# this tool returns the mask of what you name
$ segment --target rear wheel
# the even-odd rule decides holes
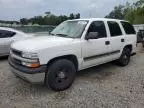
[[[142,46],[144,49],[144,42],[142,40]]]
[[[48,73],[47,71],[45,82],[46,80],[46,85],[50,87],[52,89],[56,91],[62,91],[70,87],[71,86],[73,82],[75,77],[76,71],[74,64],[70,61],[66,59],[60,59],[58,60],[53,62],[48,68]]]
[[[131,55],[131,50],[129,48],[125,47],[123,50],[123,51],[120,57],[117,61],[117,64],[121,66],[127,66],[129,63]]]

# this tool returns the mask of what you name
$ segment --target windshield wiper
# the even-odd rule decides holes
[[[63,34],[55,34],[58,35],[61,37],[67,37],[69,35]]]
[[[69,35],[63,34],[56,34],[50,33],[50,35],[55,36],[66,37]]]
[[[56,34],[50,33],[49,34],[53,36]]]

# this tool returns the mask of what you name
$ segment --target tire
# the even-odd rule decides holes
[[[48,71],[45,78],[45,82],[46,86],[49,86],[52,90],[57,91],[62,91],[70,87],[72,84],[75,78],[76,70],[76,69],[73,63],[70,61],[66,59],[60,59],[55,61],[48,67]]]
[[[123,50],[123,51],[120,57],[117,61],[117,64],[121,66],[127,66],[129,64],[131,56],[131,50],[129,48],[125,47]]]

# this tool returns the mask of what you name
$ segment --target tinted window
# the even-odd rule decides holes
[[[99,34],[99,38],[107,37],[107,35],[104,22],[102,21],[95,21],[94,23],[93,21],[88,30],[88,34],[90,32],[98,32]]]
[[[122,35],[122,32],[118,23],[113,21],[108,21],[108,24],[111,36],[114,37],[114,36],[118,36]]]
[[[13,32],[4,30],[0,30],[0,38],[5,38],[12,37],[17,33]]]
[[[127,22],[121,21],[121,23],[124,29],[126,34],[135,34],[135,32],[134,28],[131,24]]]

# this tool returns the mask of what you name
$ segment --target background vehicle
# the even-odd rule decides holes
[[[11,47],[11,53],[9,58],[9,62],[12,72],[16,75],[20,77],[33,83],[45,82],[45,84],[54,90],[59,91],[64,90],[70,87],[74,80],[76,72],[90,67],[98,65],[115,60],[120,66],[126,66],[130,62],[131,54],[135,52],[136,42],[136,34],[134,29],[132,25],[126,21],[112,19],[98,18],[93,19],[87,19],[69,20],[64,22],[58,26],[51,32],[51,36],[45,37],[39,37],[25,40],[14,43]]]
[[[137,33],[137,43],[142,43],[143,48],[144,46],[144,30],[139,30]]]
[[[24,33],[10,28],[0,27],[0,56],[10,55],[9,54],[10,50],[10,46],[12,42],[24,39],[31,37],[31,36]]]

